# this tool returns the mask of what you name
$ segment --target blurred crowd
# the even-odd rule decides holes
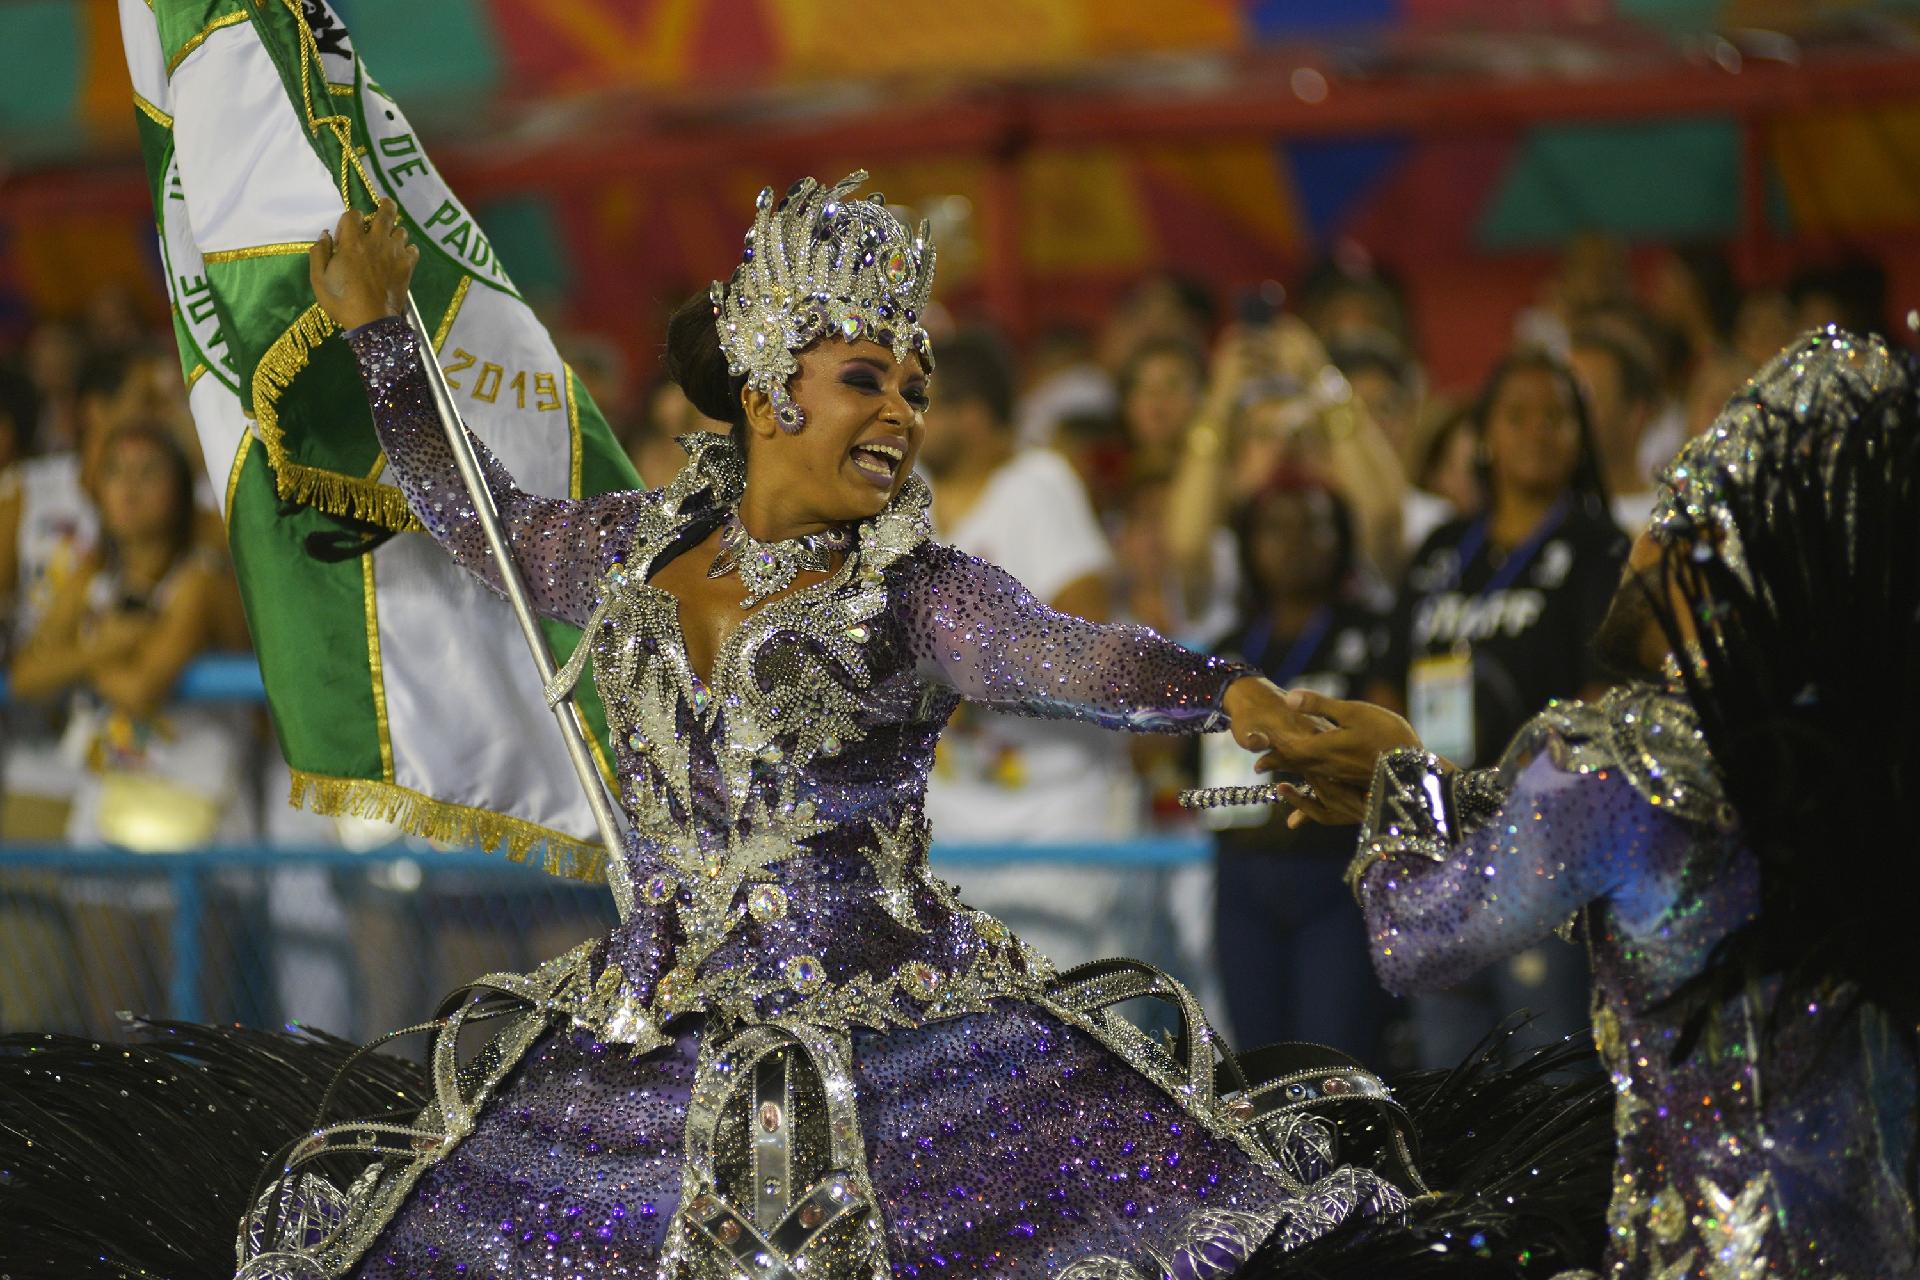
[[[0,366],[0,639],[11,695],[5,706],[3,830],[8,839],[66,838],[80,844],[202,841],[251,835],[251,815],[238,786],[258,711],[168,705],[181,671],[206,652],[245,650],[248,636],[231,572],[218,502],[187,411],[187,389],[169,336],[149,332],[128,295],[110,291],[97,296],[79,321],[35,325],[16,359]]]
[[[1435,748],[1462,764],[1489,764],[1518,725],[1550,699],[1592,694],[1608,682],[1588,643],[1653,500],[1654,475],[1756,367],[1801,330],[1829,322],[1885,330],[1882,276],[1863,262],[1744,287],[1716,249],[1681,249],[1631,259],[1618,241],[1593,236],[1574,242],[1474,388],[1429,386],[1407,304],[1391,278],[1349,255],[1292,283],[1255,282],[1229,297],[1173,273],[1140,280],[1095,328],[1053,328],[1018,348],[987,326],[946,322],[923,454],[940,538],[1005,567],[1054,609],[1133,624],[1254,664],[1277,682],[1401,708]],[[158,849],[226,840],[340,838],[289,815],[264,710],[171,701],[178,676],[198,657],[247,645],[216,496],[194,440],[178,358],[124,295],[107,293],[77,319],[40,323],[0,364],[0,629],[7,675],[0,836]],[[1237,1040],[1318,1039],[1373,1060],[1452,1062],[1498,1013],[1530,1006],[1547,1034],[1582,1024],[1586,983],[1576,947],[1536,948],[1461,993],[1397,1009],[1372,980],[1358,913],[1339,884],[1352,830],[1289,830],[1268,811],[1210,811],[1219,850],[1212,877],[1142,879],[1120,867],[1020,865],[963,875],[963,890],[1062,962],[1148,949],[1190,975],[1217,973]],[[1194,824],[1174,801],[1182,787],[1251,781],[1250,760],[1219,735],[1197,744],[964,710],[942,743],[929,805],[935,834],[944,841],[1101,843]],[[563,343],[650,484],[678,470],[677,435],[710,427],[669,382],[624,389],[645,362],[579,337]]]

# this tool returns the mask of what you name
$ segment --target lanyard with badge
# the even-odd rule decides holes
[[[1464,764],[1474,761],[1476,746],[1472,644],[1462,635],[1448,653],[1416,657],[1410,667],[1408,685],[1408,718],[1428,750],[1444,758]],[[1514,585],[1548,541],[1559,531],[1568,514],[1568,501],[1563,497],[1543,518],[1525,542],[1506,558],[1472,599],[1476,605]],[[1458,546],[1451,580],[1437,595],[1454,590],[1488,541],[1488,520],[1484,515],[1472,524]],[[1462,632],[1471,619],[1463,614]]]
[[[1272,780],[1254,770],[1258,756],[1239,747],[1230,733],[1201,735],[1200,785],[1207,788],[1262,785]],[[1311,687],[1311,677],[1302,678],[1320,651],[1332,627],[1334,616],[1331,606],[1322,606],[1308,621],[1269,677],[1284,690],[1299,685]],[[1200,809],[1200,821],[1212,829],[1261,825],[1267,821],[1271,811],[1264,805]],[[1273,622],[1269,615],[1250,628],[1240,648],[1240,658],[1251,666],[1260,667],[1273,638]]]

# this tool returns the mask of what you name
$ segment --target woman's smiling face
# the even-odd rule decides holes
[[[750,476],[767,478],[782,491],[780,506],[789,512],[834,525],[869,518],[883,510],[913,469],[924,436],[929,377],[918,354],[898,363],[888,347],[870,341],[829,338],[796,355],[799,369],[789,384],[790,394],[806,416],[805,426],[791,435],[776,426],[769,397],[751,390],[743,392],[750,432]]]

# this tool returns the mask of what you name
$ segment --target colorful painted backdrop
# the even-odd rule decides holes
[[[1149,269],[1175,267],[1229,290],[1255,279],[1289,275],[1333,244],[1359,244],[1408,282],[1430,363],[1443,384],[1476,377],[1490,328],[1531,298],[1553,249],[1578,230],[1609,230],[1637,242],[1730,241],[1748,274],[1781,273],[1805,257],[1865,246],[1889,264],[1897,297],[1920,297],[1920,5],[1809,0],[982,0],[898,0],[874,12],[808,0],[336,0],[369,62],[419,122],[521,282],[563,320],[645,353],[666,307],[731,263],[753,190],[797,174],[867,166],[890,197],[933,213],[947,243],[942,295],[959,309],[986,308],[1019,325],[1097,316],[1119,288]],[[0,329],[74,308],[105,284],[159,299],[111,0],[8,0],[0,19]]]

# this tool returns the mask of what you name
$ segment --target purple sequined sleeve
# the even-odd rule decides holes
[[[1228,685],[1251,669],[1192,652],[1140,626],[1094,623],[1049,609],[1005,571],[946,546],[930,543],[916,558],[910,572],[906,610],[910,641],[921,674],[975,704],[1034,716],[1083,719],[1114,729],[1191,733],[1226,728],[1227,720],[1219,705]]]
[[[357,358],[378,433],[392,473],[415,515],[456,562],[499,593],[499,576],[439,421],[413,331],[403,318],[387,317],[346,332],[345,338]],[[497,458],[476,438],[476,452],[536,612],[582,626],[591,610],[593,586],[607,566],[632,542],[634,524],[649,498],[639,491],[609,493],[586,499],[543,498],[520,490]]]
[[[1478,825],[1463,821],[1449,794],[1454,783],[1429,756],[1402,750],[1382,758],[1361,836],[1361,857],[1373,859],[1358,881],[1374,965],[1384,985],[1399,993],[1445,988],[1546,937],[1584,905],[1646,880],[1652,865],[1684,854],[1691,837],[1682,825],[1648,803],[1618,771],[1563,772],[1544,751],[1521,769],[1503,806]]]

